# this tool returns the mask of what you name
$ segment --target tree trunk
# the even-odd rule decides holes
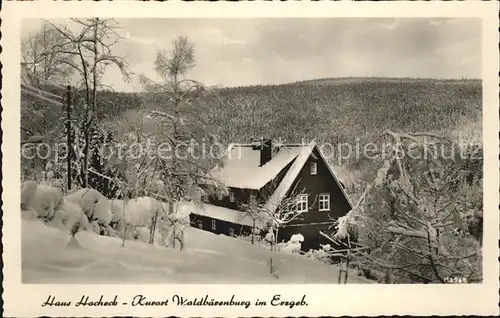
[[[122,242],[121,247],[124,248],[125,246],[126,235],[127,229],[127,224],[125,220],[125,209],[127,201],[126,197],[124,195],[123,200],[122,218],[123,224],[123,229]],[[123,190],[122,192],[124,192]]]
[[[175,248],[176,244],[175,240],[176,241],[175,224],[175,222],[173,222],[172,227],[172,244],[174,250]],[[171,215],[174,211],[174,204],[172,200],[170,200],[169,203],[169,213],[171,213]]]
[[[153,218],[150,231],[150,244],[154,244],[154,236],[157,222],[158,214],[160,212],[156,211],[156,213],[154,217]]]
[[[122,242],[121,247],[124,248],[125,246],[126,236],[127,230],[127,226],[125,222],[124,224],[124,228],[122,238]]]
[[[279,227],[280,226],[276,227],[275,237],[274,242],[275,246],[274,250],[276,251],[277,250],[277,246],[279,234]]]
[[[253,223],[251,237],[251,243],[254,244],[255,227],[255,220],[253,220]]]

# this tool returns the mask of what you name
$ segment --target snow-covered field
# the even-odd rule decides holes
[[[46,226],[38,220],[22,220],[22,283],[52,283],[56,284],[67,283],[91,284],[122,283],[208,283],[240,284],[248,283],[337,283],[338,277],[337,267],[315,262],[301,256],[270,251],[264,247],[226,236],[217,235],[190,227],[186,229],[186,245],[183,251],[141,243],[136,241],[127,241],[125,248],[121,248],[121,239],[108,237],[84,231],[80,231],[76,236],[81,248],[65,247],[69,237],[69,232]],[[269,272],[269,259],[272,254],[280,278],[273,277]],[[372,282],[350,273],[348,283],[370,283]]]

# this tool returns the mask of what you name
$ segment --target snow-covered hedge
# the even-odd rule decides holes
[[[112,214],[109,200],[95,189],[88,188],[84,188],[76,191],[68,195],[64,198],[80,206],[87,217],[90,221],[95,221],[99,224],[106,226],[109,224],[112,219]]]
[[[331,247],[330,244],[320,245],[321,248],[317,250],[309,250],[305,255],[306,257],[316,261],[328,264],[332,264],[331,256],[329,252],[331,251]]]
[[[169,245],[173,239],[174,232],[177,237],[182,234],[185,226],[189,225],[190,208],[188,204],[174,205],[174,212],[169,211],[169,204],[161,202],[151,197],[141,197],[128,200],[108,199],[96,190],[90,188],[76,189],[64,196],[61,188],[46,184],[38,184],[34,181],[26,181],[21,184],[21,207],[23,219],[41,218],[48,226],[70,231],[76,228],[75,233],[78,229],[101,235],[123,238],[124,234],[127,240],[137,240],[148,243],[153,217],[158,217],[156,225],[154,243],[160,245]]]
[[[21,184],[21,207],[22,211],[28,211],[32,213],[36,213],[36,217],[51,219],[54,217],[55,212],[61,201],[63,194],[61,189],[43,184],[37,184],[33,181],[26,181]]]
[[[138,197],[140,198],[135,198],[128,201],[123,211],[125,216],[123,218],[126,224],[131,226],[138,227],[150,227],[152,220],[157,214],[159,215],[162,211],[162,207],[160,202],[154,198],[150,197]]]
[[[278,250],[287,253],[299,253],[301,249],[301,245],[304,240],[304,237],[300,234],[295,234],[293,235],[292,235],[289,241],[285,243],[279,243],[277,244],[278,248]]]

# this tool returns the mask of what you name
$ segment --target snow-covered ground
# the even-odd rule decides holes
[[[338,279],[337,267],[312,261],[302,256],[270,251],[262,246],[253,245],[244,241],[191,228],[185,230],[186,245],[183,251],[127,240],[125,248],[121,248],[121,239],[103,236],[81,230],[76,236],[81,248],[65,247],[69,237],[69,232],[46,226],[38,220],[22,220],[22,283],[52,283],[56,284],[67,283],[94,284],[119,283],[223,283],[227,284],[234,283],[336,283]],[[280,278],[273,277],[269,272],[269,259],[272,254]],[[372,282],[350,273],[348,283],[370,283]]]

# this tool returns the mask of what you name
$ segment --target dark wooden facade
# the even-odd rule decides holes
[[[222,234],[232,236],[249,235],[251,232],[251,228],[247,226],[230,222],[209,217],[195,214],[191,213],[190,216],[190,222],[192,227],[200,229],[211,232],[215,234]],[[213,225],[216,225],[214,230]]]
[[[308,159],[291,188],[300,191],[304,190],[308,195],[309,211],[302,214],[302,217],[291,222],[290,224],[310,224],[328,222],[332,222],[331,218],[336,219],[346,214],[351,209],[350,204],[337,183],[331,174],[327,165],[321,158],[316,148]],[[329,211],[320,211],[319,194],[329,194],[330,198],[329,203],[330,208]],[[310,169],[312,161],[317,164],[317,173],[311,176]]]
[[[304,237],[301,250],[317,249],[323,244],[329,243],[319,232],[329,232],[329,227],[333,224],[334,220],[346,214],[351,208],[350,202],[344,193],[341,184],[339,184],[316,147],[315,147],[295,179],[287,195],[293,195],[292,191],[301,192],[308,195],[308,211],[303,213],[299,218],[279,230],[278,242],[289,240],[292,235],[301,233]],[[279,185],[297,158],[294,159],[276,175],[274,179],[259,190],[228,188],[234,195],[234,202],[230,201],[230,196],[226,195],[222,197],[212,195],[205,198],[205,202],[230,209],[239,214],[242,203],[248,203],[251,195],[262,201],[268,199],[274,186]],[[191,214],[192,227],[198,227],[198,221],[201,221],[201,229],[215,233],[229,235],[232,228],[235,235],[248,234],[252,231],[250,227],[199,215]],[[329,211],[320,210],[319,196],[323,194],[329,194]],[[315,163],[315,173],[311,173],[311,163]],[[212,229],[212,222],[215,222],[215,229]]]

